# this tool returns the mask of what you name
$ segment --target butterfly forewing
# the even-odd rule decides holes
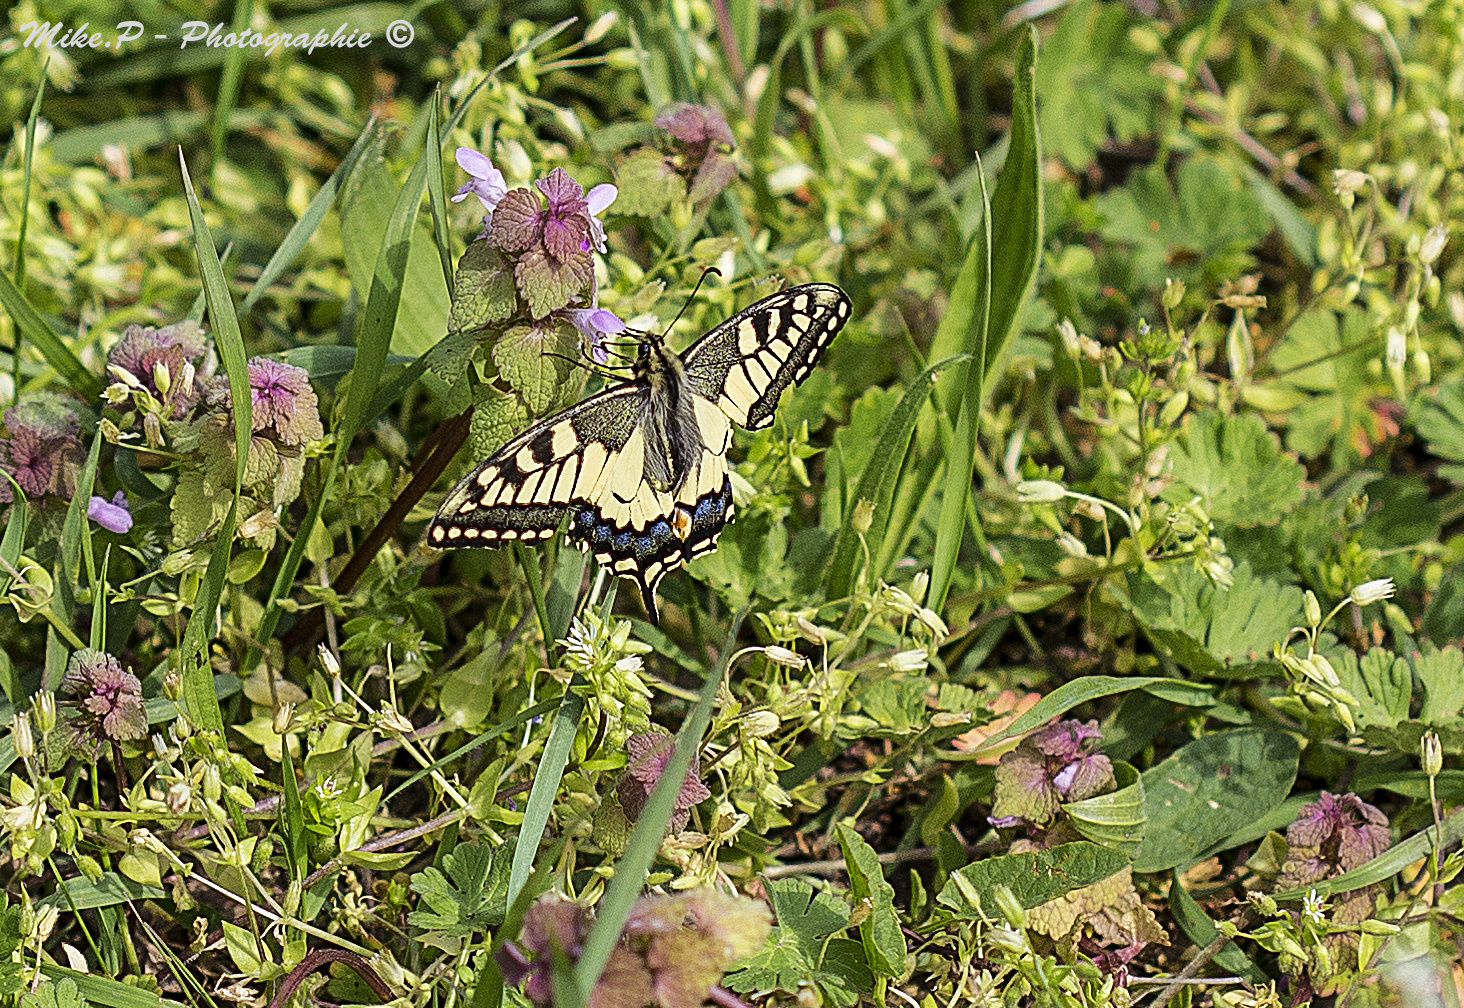
[[[678,361],[654,337],[644,342],[636,377],[545,420],[511,440],[469,474],[447,497],[429,528],[428,538],[435,546],[486,546],[551,537],[569,515],[568,535],[617,574],[635,579],[652,622],[657,621],[656,586],[666,573],[715,548],[719,532],[734,516],[726,459],[733,423],[754,429],[767,426],[783,390],[803,380],[850,315],[850,302],[836,286],[813,283],[771,296],[742,311],[698,340]],[[690,411],[670,405],[690,401]]]
[[[849,318],[851,307],[848,298],[840,288],[826,284],[806,284],[765,298],[714,328],[688,349],[683,358],[688,382],[698,393],[716,402],[727,416],[740,426],[754,430],[768,426],[782,392],[805,379],[829,343]]]

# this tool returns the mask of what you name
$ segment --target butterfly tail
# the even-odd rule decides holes
[[[638,576],[632,576],[632,580],[636,583],[649,621],[653,626],[659,627],[659,612],[656,597],[656,590],[660,577],[656,577],[654,581],[649,582]]]

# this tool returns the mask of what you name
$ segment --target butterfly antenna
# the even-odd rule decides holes
[[[721,276],[720,271],[715,267],[708,266],[704,269],[691,294],[686,300],[677,315],[662,333],[660,338],[664,340],[669,332],[684,313],[694,299],[700,288],[709,274],[715,274]]]
[[[552,351],[546,351],[544,355],[564,360],[575,367],[581,368],[592,374],[598,375],[602,377],[620,377],[611,369],[586,363],[580,360]]]

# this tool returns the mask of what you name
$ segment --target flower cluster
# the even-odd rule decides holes
[[[730,966],[761,948],[771,928],[770,914],[761,903],[706,888],[670,895],[646,895],[636,902],[602,975],[585,1003],[591,1008],[700,1008]],[[592,921],[586,909],[550,894],[528,909],[519,941],[506,943],[498,957],[506,983],[523,985],[524,995],[539,1008],[553,1004],[551,970],[555,949],[577,962]]]
[[[1065,720],[1057,722],[1034,733],[1001,759],[996,770],[996,788],[991,824],[1000,827],[1023,825],[1039,828],[1047,827],[1057,817],[1061,803],[1086,799],[1111,789],[1115,783],[1113,767],[1108,757],[1095,751],[1101,736],[1096,721]]]
[[[556,318],[573,324],[596,350],[606,335],[624,331],[624,324],[612,313],[596,306],[593,251],[606,252],[605,228],[599,218],[617,198],[617,187],[604,183],[587,192],[560,167],[534,183],[534,189],[507,187],[503,174],[485,154],[469,148],[458,148],[456,161],[472,177],[453,197],[454,202],[476,195],[486,212],[480,241],[499,255],[488,262],[489,271],[512,276],[512,291],[502,284],[496,292],[503,304],[491,307],[488,317],[509,318],[521,298],[532,321],[545,328]]]
[[[147,723],[140,683],[136,676],[124,669],[118,659],[102,650],[82,649],[71,655],[62,685],[75,699],[68,706],[74,707],[76,715],[69,723],[73,744],[85,756],[95,760],[100,743],[141,739],[147,735]]]
[[[686,182],[688,200],[695,205],[705,203],[725,189],[736,175],[736,165],[732,152],[735,147],[735,140],[726,120],[720,112],[710,107],[686,103],[674,103],[655,117],[654,124],[669,137],[668,166]]]
[[[139,408],[158,410],[164,419],[172,420],[184,417],[202,398],[205,378],[198,373],[208,351],[202,328],[197,322],[185,321],[160,329],[133,324],[125,329],[122,338],[107,352],[108,371],[124,386],[108,397],[118,401],[129,392],[145,392],[155,403],[138,402]]]
[[[6,411],[3,416],[5,435],[0,441],[0,467],[11,479],[0,476],[0,503],[13,501],[16,485],[32,503],[44,504],[47,499],[68,500],[72,496],[77,467],[81,459],[80,425],[76,416],[56,397],[46,397],[26,401]]]
[[[1389,820],[1381,811],[1350,793],[1335,795],[1323,790],[1316,801],[1302,806],[1295,821],[1286,830],[1288,853],[1275,885],[1282,890],[1300,889],[1359,867],[1386,851],[1390,844]],[[1376,884],[1337,894],[1329,915],[1331,926],[1357,926],[1371,918],[1381,886]],[[1323,932],[1322,940],[1333,970],[1350,970],[1356,967],[1358,939],[1355,934]]]

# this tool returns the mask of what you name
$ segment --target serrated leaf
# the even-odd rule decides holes
[[[1464,483],[1464,380],[1456,379],[1424,391],[1413,402],[1409,411],[1409,420],[1427,443],[1431,452],[1450,463],[1439,467],[1439,475],[1455,483]]]
[[[57,980],[45,983],[36,990],[26,993],[20,1000],[21,1008],[84,1008],[87,1004],[74,980],[67,976]]]
[[[445,872],[433,867],[411,876],[410,886],[427,908],[413,911],[407,921],[415,927],[443,932],[452,937],[467,937],[475,932],[486,934],[504,920],[511,848],[475,844],[460,844],[442,860]]]
[[[1318,308],[1304,313],[1288,327],[1272,351],[1267,364],[1281,376],[1266,382],[1263,388],[1304,393],[1301,402],[1280,415],[1285,426],[1287,447],[1305,457],[1318,457],[1330,448],[1336,456],[1364,457],[1387,436],[1387,427],[1371,405],[1374,396],[1388,392],[1385,378],[1368,374],[1369,363],[1381,354],[1381,337],[1376,334],[1366,311],[1350,307],[1340,318],[1329,308]]]
[[[544,250],[535,248],[525,253],[514,267],[516,286],[528,304],[533,319],[541,319],[553,311],[566,306],[591,283],[593,276],[593,262],[588,252],[560,261],[551,257]]]
[[[1285,799],[1297,774],[1300,749],[1296,738],[1287,732],[1266,728],[1244,728],[1201,738],[1185,746],[1141,776],[1145,792],[1145,813],[1148,821],[1144,841],[1134,858],[1134,871],[1155,872],[1192,862],[1243,826],[1260,818]]]
[[[493,348],[493,360],[503,377],[521,397],[532,415],[544,415],[554,405],[567,379],[567,363],[553,354],[568,355],[574,351],[555,325],[547,328],[517,326],[504,333]]]
[[[1138,772],[1128,763],[1114,762],[1114,769],[1118,789],[1110,793],[1062,805],[1076,829],[1087,839],[1130,857],[1143,842],[1146,819],[1144,809],[1144,787]]]
[[[724,976],[723,985],[736,992],[777,990],[796,995],[806,984],[815,984],[830,1004],[851,1006],[858,1001],[858,992],[872,989],[874,978],[864,960],[864,951],[859,943],[847,938],[829,936],[848,927],[849,907],[835,897],[799,879],[767,880],[765,887],[778,922],[763,949],[744,961],[741,968]]]
[[[960,868],[945,885],[937,897],[937,903],[954,913],[957,919],[979,919],[983,911],[988,918],[1000,915],[993,902],[987,904],[983,897],[991,893],[996,885],[1006,885],[1024,908],[1031,909],[1074,890],[1108,878],[1128,866],[1128,858],[1120,853],[1089,842],[1076,842],[1057,846],[1044,851],[1012,854],[977,861]],[[973,903],[968,895],[975,895],[981,904]]]
[[[1270,658],[1273,646],[1302,621],[1303,595],[1301,589],[1254,576],[1244,561],[1233,569],[1233,585],[1228,589],[1217,587],[1203,574],[1187,564],[1156,568],[1155,574],[1165,579],[1161,585],[1148,573],[1136,572],[1130,576],[1127,606],[1149,639],[1174,660],[1197,675],[1246,677],[1279,674],[1280,664]]]
[[[516,306],[516,296],[512,265],[504,255],[481,238],[471,243],[460,258],[455,273],[455,293],[448,319],[448,333],[471,333],[508,318]]]
[[[1457,647],[1451,645],[1440,650],[1411,655],[1412,671],[1422,685],[1424,698],[1418,717],[1420,721],[1441,725],[1458,724],[1464,715],[1464,653]]]
[[[1391,729],[1408,717],[1412,688],[1412,674],[1406,661],[1383,648],[1373,648],[1360,660],[1350,648],[1340,647],[1324,652],[1344,687],[1359,702],[1351,707],[1354,720],[1363,729],[1375,727]]]
[[[1295,459],[1284,455],[1279,440],[1257,416],[1250,414],[1226,417],[1215,410],[1188,415],[1178,439],[1170,448],[1173,477],[1184,487],[1171,487],[1164,496],[1177,504],[1189,499],[1189,489],[1203,498],[1210,517],[1220,523],[1245,527],[1274,525],[1303,500],[1305,471]]]
[[[858,833],[846,824],[838,825],[837,834],[849,873],[851,890],[856,899],[869,901],[870,914],[858,925],[866,959],[876,973],[887,977],[898,977],[904,972],[907,947],[894,904],[894,889],[885,879],[876,852]]]

